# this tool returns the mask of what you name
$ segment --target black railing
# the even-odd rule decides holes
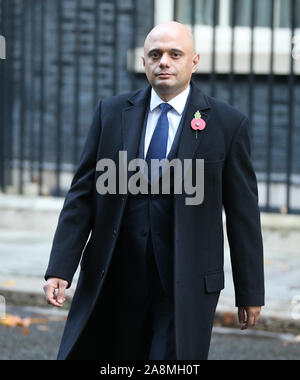
[[[300,124],[296,115],[295,109],[300,100],[296,95],[296,89],[299,89],[299,79],[294,72],[295,60],[292,56],[293,43],[292,39],[296,32],[300,33],[300,0],[294,0],[265,0],[261,2],[257,0],[231,0],[227,1],[219,0],[175,0],[175,20],[189,24],[194,32],[198,25],[209,25],[212,30],[211,63],[209,74],[202,73],[200,83],[205,83],[205,76],[208,76],[209,86],[205,87],[212,96],[219,96],[215,86],[220,81],[226,89],[227,96],[226,100],[231,104],[243,109],[250,119],[250,133],[253,151],[252,157],[257,167],[258,177],[262,190],[260,194],[264,201],[261,207],[264,211],[300,213],[300,156],[296,141],[300,141]],[[228,19],[225,23],[230,33],[229,69],[223,72],[217,71],[216,66],[217,57],[216,38],[218,27],[224,27],[224,16],[222,24],[221,19],[225,2],[228,6]],[[255,32],[257,26],[265,27],[265,33],[270,33],[269,60],[269,68],[266,72],[258,74],[255,69]],[[290,65],[289,72],[284,75],[275,73],[274,69],[275,53],[275,33],[281,30],[284,34],[288,29],[290,33],[289,46],[289,57]],[[237,29],[241,26],[247,27],[250,36],[249,61],[249,69],[247,73],[240,75],[235,65],[237,53],[236,47]],[[262,83],[268,94],[264,99],[265,115],[260,116],[265,118],[264,126],[259,125],[254,117],[257,110],[257,103],[255,99],[256,85],[261,87]],[[275,113],[279,111],[277,106],[284,107],[286,116],[279,127],[282,131],[278,137],[278,130],[274,126]],[[241,84],[247,84],[247,107],[242,107],[239,97]],[[281,96],[275,95],[279,85],[288,89],[288,96],[284,101]],[[275,206],[271,195],[281,197],[280,201]],[[286,16],[285,21],[280,18],[283,12]],[[269,11],[262,15],[263,7]],[[264,131],[264,140],[262,145],[262,131]],[[281,20],[279,24],[275,25],[275,20]],[[201,56],[201,46],[198,46],[198,50]],[[203,21],[203,13],[208,17]],[[294,197],[290,196],[294,191]],[[284,198],[281,193],[285,193]]]
[[[145,75],[127,69],[127,52],[143,45],[144,38],[154,24],[154,0],[0,0],[0,34],[6,37],[7,60],[0,60],[0,187],[3,192],[34,193],[45,195],[63,196],[68,189],[68,184],[77,164],[93,111],[98,99],[140,88],[147,83]],[[263,210],[281,212],[300,213],[300,155],[296,145],[300,142],[299,94],[300,90],[299,69],[295,70],[296,60],[292,58],[292,38],[300,29],[300,0],[229,0],[174,0],[174,19],[190,25],[195,35],[199,26],[206,25],[211,31],[211,49],[209,53],[210,68],[194,76],[208,94],[226,101],[244,111],[249,117],[253,161],[258,177]],[[289,43],[289,72],[279,73],[276,69],[276,32],[281,29],[290,32]],[[255,51],[257,26],[262,27],[269,33],[268,62],[267,68],[262,72],[257,65],[257,56]],[[237,31],[240,26],[246,27],[249,32],[248,72],[241,72],[237,64],[239,36]],[[220,59],[218,46],[219,28],[224,21],[226,13],[228,18],[226,23],[229,38],[228,67],[220,70]],[[284,195],[278,202],[274,202],[274,196],[280,196],[282,191]],[[202,54],[201,45],[196,48]],[[226,11],[224,4],[230,5]]]
[[[6,36],[7,46],[7,59],[0,61],[0,98],[1,104],[0,123],[0,189],[4,192],[17,192],[21,195],[33,190],[41,195],[64,195],[67,189],[66,182],[76,167],[91,118],[97,99],[136,89],[139,85],[135,74],[127,69],[126,52],[138,46],[139,42],[153,26],[154,0],[0,0],[0,34]],[[28,184],[35,185],[34,189],[28,190]]]

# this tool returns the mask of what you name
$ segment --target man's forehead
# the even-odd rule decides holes
[[[163,50],[166,49],[170,50],[171,49],[178,49],[183,50],[187,48],[188,44],[189,43],[182,43],[182,41],[178,39],[174,38],[168,38],[162,39],[156,38],[158,39],[152,39],[145,42],[145,48],[146,50],[159,49]]]
[[[147,37],[169,34],[170,35],[175,35],[192,34],[190,29],[185,25],[177,22],[170,22],[162,23],[156,26],[149,32]]]
[[[162,49],[160,50],[169,49],[167,50],[174,49],[179,49],[183,52],[193,46],[193,39],[187,34],[185,35],[165,33],[166,34],[158,33],[152,33],[147,36],[145,40],[144,46],[145,52],[154,49]]]

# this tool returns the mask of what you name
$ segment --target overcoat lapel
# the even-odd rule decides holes
[[[136,94],[130,97],[128,100],[132,105],[122,110],[122,150],[127,151],[128,162],[138,157],[138,151],[139,143],[141,135],[146,111],[151,89],[150,85]]]
[[[207,97],[196,85],[194,81],[191,81],[192,91],[190,100],[185,117],[178,149],[177,158],[183,162],[184,159],[192,159],[194,156],[196,151],[199,147],[204,134],[207,133],[209,126],[209,120],[210,116],[211,106]],[[191,128],[191,122],[194,117],[194,114],[199,110],[202,117],[206,123],[206,127],[203,131],[198,130],[196,139],[196,131]]]

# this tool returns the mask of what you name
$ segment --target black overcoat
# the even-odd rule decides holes
[[[185,199],[191,195],[183,193],[174,195],[174,293],[176,350],[178,359],[206,359],[210,341],[214,315],[220,292],[224,287],[224,263],[222,210],[224,206],[234,282],[236,306],[255,306],[264,305],[264,284],[263,251],[256,176],[251,161],[248,128],[248,118],[234,107],[204,94],[192,79],[192,91],[181,133],[177,159],[204,159],[204,201],[198,205],[185,205]],[[109,283],[109,268],[121,225],[128,194],[99,194],[96,189],[96,181],[103,172],[95,170],[98,159],[107,158],[119,163],[119,151],[127,151],[128,162],[136,157],[142,127],[151,86],[126,94],[107,98],[99,101],[76,171],[59,217],[45,279],[51,276],[66,279],[70,285],[80,261],[81,268],[80,275],[68,317],[59,352],[58,359],[72,358],[72,352],[83,358],[109,359],[111,337]],[[197,134],[191,127],[191,120],[199,109],[207,126]],[[196,165],[192,165],[194,176]]]

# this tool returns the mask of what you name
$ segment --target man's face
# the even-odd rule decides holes
[[[199,54],[195,54],[191,37],[184,28],[180,27],[165,27],[154,30],[149,34],[145,41],[143,62],[148,80],[151,85],[158,93],[168,95],[176,95],[185,89],[189,84],[192,74],[196,70],[199,59]]]

